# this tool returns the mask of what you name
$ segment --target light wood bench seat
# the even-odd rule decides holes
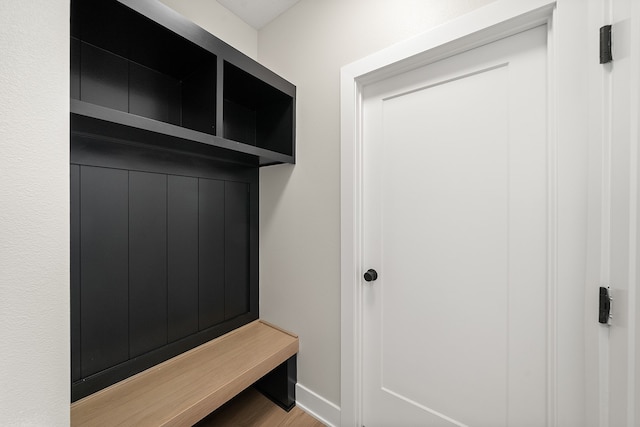
[[[200,420],[296,354],[299,347],[298,337],[259,320],[257,320],[231,332],[75,402],[71,406],[71,426],[189,426]]]

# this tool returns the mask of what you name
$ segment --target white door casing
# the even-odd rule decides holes
[[[547,27],[541,26],[453,56],[365,87],[363,93],[363,261],[380,272],[379,279],[363,287],[363,424],[367,426],[465,425],[497,427],[501,425],[534,426],[546,425],[548,387],[554,380],[547,371],[556,344],[548,339],[547,320],[553,285],[547,266],[555,246],[555,223],[554,178],[548,165],[557,157],[553,145],[547,145],[546,77]]]
[[[640,394],[637,389],[640,385],[640,318],[637,312],[640,300],[637,266],[640,260],[638,249],[640,236],[638,232],[640,219],[638,205],[640,186],[638,168],[639,164],[640,82],[640,2],[636,0],[591,0],[589,17],[592,33],[589,42],[590,55],[597,56],[599,45],[596,30],[604,25],[612,25],[613,61],[605,64],[594,61],[589,65],[590,109],[589,132],[591,162],[590,204],[598,208],[592,211],[589,227],[592,231],[588,267],[589,283],[610,287],[612,299],[610,326],[605,326],[587,322],[587,344],[588,366],[593,375],[589,380],[589,392],[598,395],[597,404],[588,408],[588,425],[603,427],[636,427],[640,421]],[[590,306],[597,306],[597,292],[590,286],[586,297]]]
[[[586,248],[586,196],[587,152],[584,122],[587,116],[587,107],[583,97],[574,95],[584,91],[584,79],[575,73],[584,62],[584,51],[571,49],[575,39],[583,34],[582,20],[586,17],[586,5],[579,2],[561,2],[557,9],[555,1],[537,0],[514,2],[506,0],[494,3],[409,41],[342,68],[342,83],[341,221],[342,227],[342,388],[342,426],[362,425],[362,359],[367,356],[362,354],[362,273],[368,268],[363,264],[362,195],[362,95],[365,87],[392,76],[544,24],[549,28],[547,77],[548,85],[548,142],[556,156],[549,159],[549,215],[552,219],[550,233],[554,239],[548,250],[548,337],[550,348],[556,349],[548,355],[547,425],[583,425],[586,405],[584,351],[584,264]]]

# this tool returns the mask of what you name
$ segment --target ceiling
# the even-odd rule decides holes
[[[285,11],[301,0],[216,0],[222,5],[228,9],[252,27],[257,30],[263,27]]]

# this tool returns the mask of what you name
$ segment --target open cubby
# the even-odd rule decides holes
[[[74,1],[72,31],[71,50],[71,97],[85,102],[215,135],[216,113],[216,78],[217,62],[216,55],[173,33],[139,14],[133,13],[126,6],[114,1],[80,2]]]
[[[293,98],[247,72],[225,61],[224,66],[224,137],[233,140],[291,156],[293,152]]]

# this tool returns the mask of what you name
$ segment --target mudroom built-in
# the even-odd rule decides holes
[[[70,143],[71,211],[71,385],[72,402],[85,397],[258,319],[258,171],[261,166],[295,162],[295,86],[155,0],[72,0],[71,5],[71,139]]]

